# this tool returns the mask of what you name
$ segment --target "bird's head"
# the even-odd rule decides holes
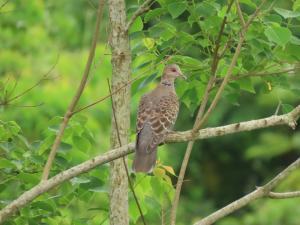
[[[179,77],[185,79],[186,79],[186,75],[185,77],[181,71],[180,67],[176,64],[170,64],[165,66],[163,74],[162,79],[173,80]]]

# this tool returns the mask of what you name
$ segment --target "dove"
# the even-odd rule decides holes
[[[170,132],[176,121],[179,109],[179,101],[175,90],[174,83],[175,79],[180,77],[186,79],[186,78],[181,71],[178,65],[174,64],[170,64],[165,66],[161,80],[154,90],[142,96],[140,101],[137,115],[136,132],[136,148],[135,155],[132,167],[133,172],[151,173],[156,163],[158,145],[164,142],[166,135]]]

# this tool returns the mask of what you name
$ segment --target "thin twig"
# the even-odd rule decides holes
[[[97,13],[97,17],[96,21],[95,30],[88,58],[82,78],[79,86],[64,116],[63,122],[61,123],[60,128],[54,141],[54,144],[52,145],[50,153],[42,175],[42,181],[47,180],[51,169],[52,164],[61,141],[64,131],[67,126],[69,121],[72,116],[72,112],[76,106],[82,94],[88,79],[89,73],[94,57],[97,44],[98,36],[103,12],[104,4],[105,0],[99,0],[99,4]]]
[[[21,108],[32,108],[39,107],[45,104],[42,102],[41,103],[33,105],[19,105],[9,104],[5,104],[5,106]]]
[[[40,85],[43,82],[49,79],[48,77],[50,73],[54,70],[58,62],[59,58],[58,56],[56,61],[52,66],[47,72],[47,73],[43,75],[41,79],[39,80],[32,86],[22,92],[11,98],[7,100],[7,102],[11,102],[18,99],[19,98],[23,96],[32,90],[36,87]]]
[[[291,198],[300,197],[300,191],[295,191],[291,192],[269,192],[268,197],[274,199],[282,199]]]
[[[151,67],[150,69],[145,71],[138,75],[134,78],[128,81],[123,85],[116,89],[117,90],[112,91],[112,95],[115,95],[116,94],[123,89],[135,82],[139,79],[145,74],[160,64],[162,64],[168,61],[170,59],[164,59],[163,61],[159,62],[152,66]],[[78,109],[73,111],[72,114],[73,115],[78,113],[82,111],[92,107],[96,105],[109,98],[110,98],[111,95],[109,94],[107,94],[107,95],[89,104]]]
[[[22,194],[18,198],[11,202],[0,211],[0,224],[7,220],[10,217],[17,211],[31,202],[39,196],[62,183],[90,170],[100,165],[107,163],[124,156],[133,153],[135,149],[135,143],[133,142],[119,148],[109,150],[105,153],[95,157],[71,168],[64,171],[45,181],[38,184]],[[202,129],[196,135],[191,135],[193,131],[179,132],[174,133],[168,135],[166,141],[167,143],[174,142],[181,142],[193,140],[210,138],[244,131],[248,131],[273,126],[284,125],[288,125],[294,128],[297,120],[299,119],[300,113],[300,104],[296,108],[289,113],[278,116],[273,116],[257,120],[247,121],[228,125],[219,127]]]
[[[274,115],[277,116],[281,107],[282,103],[282,102],[280,99],[279,102],[276,108]]]
[[[235,1],[236,5],[237,11],[241,24],[242,27],[246,26],[245,25],[245,21],[240,7],[239,0],[237,0]]]
[[[251,72],[244,74],[239,74],[231,76],[230,80],[238,80],[243,78],[252,77],[256,77],[254,76],[260,77],[274,75],[280,75],[284,73],[286,73],[295,74],[296,70],[300,68],[298,67],[294,67],[296,68],[293,68],[277,71],[258,72]],[[223,78],[219,78],[218,77],[217,82],[223,81]]]
[[[141,207],[135,192],[132,182],[130,178],[130,176],[126,161],[124,155],[122,158],[123,163],[126,173],[128,180],[129,188],[130,188],[136,203],[138,209],[144,225],[146,225],[146,223]],[[116,129],[119,145],[119,147],[122,147],[122,144],[120,135],[119,128],[115,111],[116,111],[115,109],[112,92],[111,87],[109,80],[110,79],[107,79],[109,92],[111,97],[111,101],[113,116],[115,123]]]
[[[136,19],[136,18],[149,10],[150,10],[150,6],[148,5],[154,0],[147,0],[135,11],[130,19],[127,24],[125,30],[127,32]]]
[[[223,35],[225,26],[227,22],[227,15],[230,11],[232,5],[234,1],[235,0],[231,0],[227,8],[226,13],[222,21],[222,22],[218,35],[216,42],[214,51],[213,58],[211,66],[211,72],[212,76],[215,76],[218,65],[219,59],[219,51],[221,39]]]
[[[227,50],[232,45],[230,45],[232,41],[232,37],[230,36],[229,35],[227,42],[226,41],[225,45],[219,55],[220,60],[222,58],[223,58]]]

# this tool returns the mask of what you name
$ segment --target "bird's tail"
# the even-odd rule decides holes
[[[140,172],[147,173],[151,173],[154,167],[155,167],[157,154],[157,145],[154,150],[152,148],[150,152],[145,152],[147,151],[142,152],[137,150],[135,156],[132,167],[133,172]]]

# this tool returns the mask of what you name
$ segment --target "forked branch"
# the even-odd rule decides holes
[[[280,194],[271,192],[271,190],[275,188],[278,184],[288,177],[291,173],[300,167],[300,159],[299,157],[296,161],[291,164],[274,178],[269,182],[263,186],[258,188],[252,192],[237,200],[231,203],[223,208],[219,210],[199,221],[194,224],[195,225],[209,225],[214,223],[220,219],[241,208],[256,200],[257,199],[265,197],[273,197],[271,196],[283,197],[283,193]],[[285,194],[286,196],[289,195],[294,197],[298,197],[299,193],[294,192],[296,193],[290,194]]]

